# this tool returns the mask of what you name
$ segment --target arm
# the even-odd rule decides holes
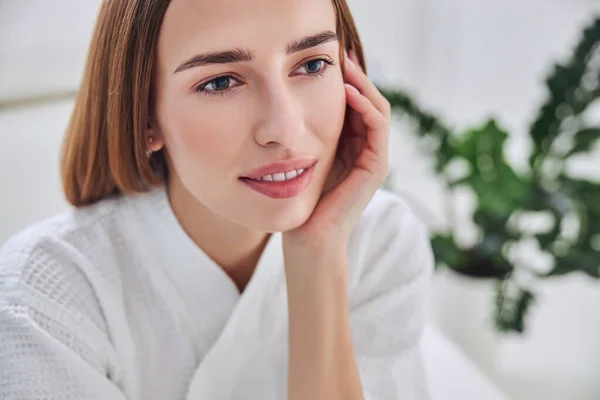
[[[313,399],[318,400],[363,400],[362,390],[352,341],[346,284],[347,261],[344,251],[334,248],[307,251],[298,249],[291,250],[288,245],[285,263],[288,291],[290,360],[288,386],[289,400]],[[301,256],[312,253],[312,257]],[[294,272],[304,270],[299,275]]]
[[[44,400],[73,399],[102,400],[108,399],[125,400],[124,394],[109,376],[114,355],[114,351],[105,333],[98,324],[102,324],[102,314],[89,287],[76,267],[65,258],[59,262],[45,250],[29,250],[21,244],[9,243],[0,250],[0,399]]]
[[[4,295],[0,305],[0,398],[4,399],[43,400],[72,398],[77,399],[102,400],[106,399],[125,400],[124,395],[98,367],[97,355],[76,337],[78,335],[54,320],[55,316],[42,314],[18,300],[7,299]]]
[[[358,279],[360,283],[353,289],[351,298],[346,297],[346,281],[347,261],[344,255],[311,249],[295,250],[288,244],[285,252],[290,325],[290,355],[289,400],[307,398],[383,400],[424,400],[429,398],[419,346],[424,320],[426,295],[434,264],[427,231],[407,208],[396,203],[394,207],[383,211],[384,220],[373,221],[374,228],[386,234],[371,234],[358,238],[368,250],[358,262],[364,271]]]
[[[288,383],[288,399],[293,400],[308,399],[357,400],[364,399],[351,338],[346,283],[348,261],[345,256],[349,237],[357,221],[388,174],[388,142],[390,118],[390,105],[356,63],[347,58],[345,63],[346,99],[348,105],[335,159],[318,202],[310,217],[302,225],[283,234],[283,243],[290,318],[290,359]]]

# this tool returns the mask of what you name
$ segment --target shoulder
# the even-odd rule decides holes
[[[108,297],[114,299],[113,286],[106,286],[111,254],[107,249],[110,244],[111,226],[116,226],[120,201],[115,198],[102,201],[90,206],[74,209],[39,222],[19,232],[0,247],[0,331],[18,333],[18,337],[9,335],[0,355],[6,362],[25,363],[29,360],[35,361],[42,352],[47,359],[56,357],[59,363],[78,357],[86,361],[104,375],[108,368],[113,368],[117,361],[111,339],[106,310],[111,311],[110,303],[101,302],[99,295],[108,288]],[[11,346],[26,346],[26,351],[11,354]]]
[[[75,313],[79,310],[84,310],[89,318],[100,328],[103,324],[93,288],[95,279],[82,267],[110,243],[110,227],[117,227],[120,198],[110,198],[89,206],[70,210],[41,221],[23,230],[12,237],[0,247],[0,299],[2,303],[13,302],[34,305],[38,308],[53,308]]]
[[[428,229],[405,201],[395,194],[383,189],[379,189],[374,196],[359,220],[350,238],[348,246],[349,259],[352,270],[350,284],[354,287],[368,291],[370,286],[382,285],[384,281],[391,285],[400,285],[420,280],[427,280],[432,273],[434,264],[433,254],[431,248]]]
[[[120,198],[110,198],[88,206],[72,209],[45,219],[29,226],[9,238],[7,242],[0,246],[0,264],[7,268],[8,264],[21,265],[35,259],[45,253],[52,253],[59,249],[71,246],[85,248],[85,242],[91,242],[89,236],[98,234],[102,229],[102,225],[118,219],[115,213],[119,207]]]
[[[384,247],[393,246],[406,249],[413,248],[415,244],[429,242],[427,228],[407,203],[394,193],[380,188],[375,194],[356,225],[352,234],[351,243],[357,248],[380,250]]]

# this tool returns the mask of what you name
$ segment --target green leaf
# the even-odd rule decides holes
[[[576,251],[572,250],[567,256],[556,258],[554,268],[548,273],[542,276],[548,277],[553,276],[560,276],[575,272],[583,272],[593,278],[600,279],[600,253],[595,251],[589,251],[582,250]]]
[[[504,279],[512,272],[513,267],[504,257],[501,252],[501,246],[503,242],[501,236],[487,235],[481,242],[472,248],[465,251],[463,255],[463,261],[453,269],[457,272],[471,277]]]
[[[552,192],[546,191],[537,187],[535,200],[533,204],[537,211],[545,211],[551,213],[554,219],[553,225],[549,231],[545,233],[540,233],[535,235],[538,240],[541,249],[552,252],[552,245],[560,238],[561,232],[561,223],[567,214],[576,212],[575,203],[564,192]]]
[[[533,149],[530,159],[530,164],[534,171],[539,172],[546,156],[553,143],[561,133],[561,126],[563,122],[569,115],[558,112],[565,105],[571,110],[571,115],[581,115],[600,94],[598,88],[590,88],[583,84],[583,78],[589,69],[593,54],[600,42],[600,18],[595,18],[590,25],[583,30],[580,40],[573,52],[571,58],[562,64],[557,64],[546,81],[549,95],[545,103],[540,109],[537,117],[530,127],[529,133],[533,143]]]
[[[463,264],[464,256],[462,251],[455,242],[453,237],[449,235],[434,235],[431,240],[432,248],[437,264],[444,264],[450,268],[454,269]]]
[[[497,329],[502,332],[513,332],[522,333],[526,330],[525,318],[531,306],[535,301],[535,296],[532,292],[517,285],[509,279],[499,282],[497,291],[496,304],[496,311],[495,320]]]
[[[454,140],[454,147],[460,156],[465,159],[470,166],[470,174],[460,181],[472,189],[478,198],[478,211],[499,217],[506,217],[517,208],[523,205],[529,195],[530,189],[528,182],[519,176],[515,172],[507,162],[504,155],[504,146],[509,134],[498,126],[496,122],[491,120],[482,127],[470,130],[462,136]]]
[[[585,129],[576,133],[574,137],[574,145],[568,154],[567,157],[577,153],[588,152],[591,150],[596,141],[600,140],[600,128],[596,127]]]

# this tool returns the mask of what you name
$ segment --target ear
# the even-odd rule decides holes
[[[159,130],[156,125],[153,121],[148,121],[147,126],[145,132],[145,142],[146,140],[145,146],[146,150],[148,150],[153,153],[158,151],[162,149],[164,145],[164,140]]]

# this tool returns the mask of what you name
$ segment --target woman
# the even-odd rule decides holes
[[[31,227],[8,241],[0,252],[0,398],[5,399],[421,399],[427,397],[418,348],[422,325],[424,292],[433,262],[425,230],[399,199],[378,189],[386,177],[390,106],[364,74],[363,50],[345,0],[106,0],[102,4],[83,79],[63,147],[62,175],[66,196],[76,209]]]

